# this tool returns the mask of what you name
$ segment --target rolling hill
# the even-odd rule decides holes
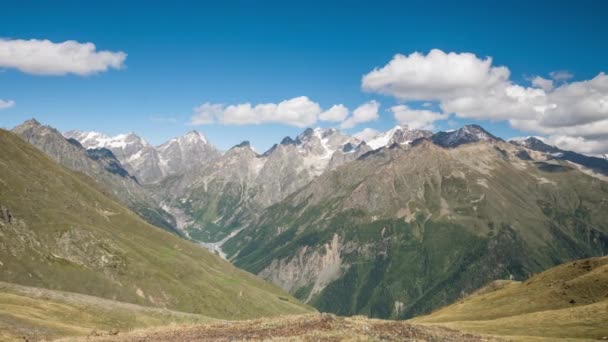
[[[128,303],[114,301],[86,295],[34,287],[30,287],[0,282],[0,341],[49,340],[69,336],[90,336],[128,331],[133,329],[153,327],[172,324],[210,323],[217,320],[201,315],[183,313],[165,309],[142,306]]]
[[[523,340],[536,337],[544,337],[550,339],[562,338],[583,339],[608,339],[608,257],[601,257],[570,262],[538,274],[523,282],[513,281],[496,281],[451,305],[424,316],[416,317],[410,321],[415,323],[438,324],[461,330],[479,333],[500,335]]]

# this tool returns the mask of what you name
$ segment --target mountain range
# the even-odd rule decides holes
[[[227,242],[224,247],[227,256],[238,266],[255,273],[293,293],[296,297],[320,309],[344,315],[363,314],[374,317],[408,318],[447,304],[495,279],[525,279],[533,274],[565,261],[608,253],[608,183],[586,175],[570,164],[498,139],[477,126],[470,126],[456,131],[419,139],[407,145],[394,145],[369,152],[358,159],[328,172],[263,212],[260,218]],[[523,151],[531,158],[522,158]]]
[[[476,125],[468,125],[456,130],[436,133],[399,126],[364,141],[330,128],[307,129],[296,137],[287,137],[263,153],[256,153],[246,140],[224,152],[218,150],[199,132],[191,132],[155,147],[133,133],[111,137],[95,132],[70,131],[63,135],[69,146],[80,146],[79,159],[87,158],[104,170],[103,177],[59,156],[66,155],[39,143],[38,147],[67,167],[87,174],[110,190],[115,183],[103,180],[106,173],[127,180],[143,194],[149,206],[132,205],[132,199],[114,189],[113,194],[150,223],[163,226],[137,208],[151,208],[167,221],[170,230],[201,244],[243,269],[258,274],[320,310],[348,315],[359,314],[384,318],[408,318],[447,304],[495,279],[508,278],[523,280],[535,273],[569,260],[605,254],[608,250],[608,189],[604,170],[608,169],[608,160],[583,155],[549,146],[534,138],[523,141],[504,141]],[[35,144],[40,133],[19,134]]]

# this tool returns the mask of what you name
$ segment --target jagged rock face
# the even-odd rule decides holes
[[[255,152],[246,142],[232,148],[221,156],[206,163],[199,169],[193,169],[189,172],[168,177],[159,183],[154,185],[154,192],[157,199],[173,210],[179,215],[183,215],[184,220],[181,226],[193,238],[204,241],[215,241],[220,240],[232,231],[238,228],[238,221],[262,210],[253,199],[259,189],[255,181],[266,160]]]
[[[541,152],[550,153],[559,153],[563,151],[554,146],[549,145],[545,143],[541,140],[537,138],[533,137],[528,138],[523,140],[511,140],[510,142],[516,145],[525,147],[529,149]]]
[[[118,198],[121,202],[129,207],[149,222],[160,227],[177,233],[173,217],[152,200],[151,196],[122,165],[110,150],[102,148],[86,150],[76,139],[67,139],[58,131],[51,127],[42,125],[35,120],[29,120],[14,128],[13,132],[20,136],[21,138],[39,149],[62,165],[70,169],[79,171],[91,177],[98,182],[100,186]]]
[[[313,286],[305,300],[309,300],[323,290],[327,285],[341,277],[345,271],[345,267],[343,267],[341,258],[342,246],[338,236],[336,233],[331,240],[320,248],[310,248],[307,246],[302,247],[295,253],[295,257],[273,260],[270,265],[260,272],[259,276],[273,283],[278,285],[286,291],[294,292],[299,289]]]
[[[369,149],[357,139],[349,137],[334,129],[307,129],[295,139],[287,138],[261,155],[254,152],[247,141],[237,145],[220,157],[211,161],[205,166],[163,181],[160,187],[164,190],[158,191],[167,195],[161,200],[196,218],[190,224],[189,232],[202,238],[218,241],[256,217],[261,210],[283,199],[307,184],[326,170],[355,159]],[[347,145],[352,146],[347,152],[343,152]],[[206,232],[202,237],[199,232]]]
[[[33,119],[27,121],[13,129],[13,132],[20,136],[24,140],[40,149],[63,165],[69,168],[79,170],[90,170],[93,172],[99,172],[99,164],[87,157],[86,152],[82,147],[66,140],[58,131],[51,127],[42,125],[37,121]]]
[[[395,144],[401,145],[410,143],[418,139],[423,138],[427,138],[433,135],[432,131],[424,130],[411,130],[405,125],[401,126],[396,126],[390,130],[379,134],[366,142],[368,146],[372,149],[378,149],[384,147],[389,147]]]
[[[460,145],[465,144],[483,141],[488,142],[493,142],[501,140],[501,139],[494,136],[485,130],[481,126],[475,125],[467,125],[457,130],[448,132],[439,132],[433,135],[431,138],[434,143],[443,147],[456,147]]]
[[[157,182],[169,176],[184,173],[193,168],[198,168],[205,163],[218,157],[220,153],[216,148],[209,144],[205,137],[198,132],[192,131],[183,136],[172,139],[157,147],[148,144],[145,140],[133,133],[118,135],[114,137],[109,137],[100,133],[94,132],[71,131],[64,133],[66,137],[78,140],[86,149],[101,148],[110,149],[126,168],[135,175],[143,183],[148,184]]]
[[[294,140],[285,138],[280,145],[274,147],[270,153],[265,153],[266,161],[256,180],[260,190],[255,200],[265,207],[275,203],[307,184],[313,179],[321,174],[330,167],[336,167],[343,162],[349,161],[347,158],[333,159],[337,152],[341,151],[346,144],[358,146],[359,141],[343,134],[335,129],[318,129],[307,129]],[[355,150],[352,151],[353,159],[357,155]]]
[[[142,138],[133,133],[119,135],[112,137],[96,132],[84,132],[75,130],[64,133],[65,137],[77,140],[87,149],[91,149],[106,148],[112,151],[120,162],[143,183],[148,183],[156,181],[163,177],[163,173],[160,167],[160,160],[157,151]]]
[[[469,293],[492,280],[506,278],[524,279],[531,274],[571,259],[608,253],[608,183],[589,177],[566,163],[537,157],[533,152],[527,160],[518,156],[522,148],[502,141],[480,137],[462,142],[462,132],[453,140],[458,146],[446,148],[425,139],[415,144],[380,149],[317,177],[307,185],[265,210],[259,218],[225,244],[223,249],[235,264],[276,283],[321,310],[347,315],[362,314],[378,317],[407,318],[449,303],[463,293]]]
[[[87,149],[86,151],[87,155],[92,159],[101,163],[108,172],[118,175],[122,177],[129,177],[136,181],[138,180],[129,174],[127,170],[124,169],[118,160],[114,155],[111,150],[104,148]]]
[[[355,160],[361,157],[373,149],[363,141],[356,145],[353,143],[349,142],[343,145],[343,147],[335,152],[334,153],[326,170],[333,170],[341,165],[346,164]]]
[[[207,142],[206,138],[196,131],[192,131],[178,138],[172,139],[156,148],[160,161],[160,167],[164,176],[176,174],[185,172],[190,169],[199,167],[212,160],[220,156],[219,151]]]

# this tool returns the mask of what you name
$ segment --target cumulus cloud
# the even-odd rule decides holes
[[[360,140],[367,141],[371,140],[372,139],[381,133],[377,130],[370,128],[364,128],[364,129],[354,134],[353,137],[354,137]]]
[[[551,91],[554,87],[553,80],[542,78],[544,77],[537,76],[533,78],[532,78],[531,82],[534,87],[540,88],[546,91]]]
[[[549,93],[545,110],[539,112],[539,121],[541,125],[552,127],[561,127],[585,124],[608,119],[608,76],[602,72],[590,80],[568,83],[561,86]]]
[[[98,51],[93,43],[81,43],[71,40],[57,43],[46,40],[40,40],[36,39],[26,40],[17,39],[13,40],[5,39],[0,39],[0,67],[14,68],[26,73],[38,75],[58,75],[73,74],[84,76],[106,71],[110,69],[119,69],[123,67],[127,56],[125,52]]]
[[[327,121],[340,122],[345,120],[349,113],[348,108],[341,104],[338,104],[333,106],[329,109],[320,114],[319,117],[320,120]]]
[[[351,128],[361,123],[373,121],[377,120],[380,117],[378,112],[381,104],[376,101],[372,100],[361,105],[353,111],[352,115],[342,122],[341,128],[346,129]]]
[[[574,75],[568,71],[566,70],[558,70],[560,71],[556,71],[549,73],[549,74],[552,79],[556,81],[566,81],[572,78],[573,78]]]
[[[591,140],[583,137],[578,137],[559,135],[552,135],[543,140],[548,144],[557,146],[562,149],[576,151],[580,153],[602,156],[608,152],[608,139]]]
[[[419,129],[434,130],[434,122],[440,120],[444,120],[449,117],[445,114],[428,110],[422,110],[412,109],[405,105],[398,105],[390,108],[390,111],[393,112],[395,119],[398,123],[406,125],[411,129]]]
[[[395,55],[389,63],[381,68],[377,68],[362,77],[362,88],[367,91],[391,95],[402,100],[437,100],[474,95],[480,91],[492,87],[507,80],[510,74],[506,67],[492,67],[492,58],[480,59],[471,53],[446,53],[440,50],[434,49],[426,55],[416,52],[408,56],[399,54]]]
[[[577,147],[579,152],[600,151],[601,142],[608,134],[608,76],[601,72],[593,79],[574,82],[567,82],[572,78],[572,74],[566,71],[558,71],[550,73],[551,80],[538,76],[532,79],[530,87],[517,84],[510,79],[510,70],[503,66],[494,66],[490,57],[480,58],[470,53],[448,53],[438,50],[432,50],[426,55],[417,52],[409,55],[397,55],[383,67],[374,69],[362,78],[362,88],[367,91],[390,95],[402,101],[437,101],[442,112],[464,118],[496,120],[507,120],[514,128],[550,136],[561,136],[560,143],[570,142],[569,146]],[[431,112],[419,116],[428,118],[419,124],[431,126],[433,117],[440,121],[444,116]],[[409,119],[417,116],[408,112],[410,108],[406,106],[401,118]]]
[[[203,125],[210,124],[215,122],[216,118],[220,118],[224,110],[224,106],[220,104],[205,103],[193,109],[194,114],[191,120],[191,125]]]
[[[348,114],[348,109],[341,104],[335,105],[325,111],[322,110],[319,104],[311,100],[305,96],[301,96],[277,103],[267,103],[254,105],[247,103],[226,106],[221,104],[206,103],[194,108],[194,114],[191,120],[191,125],[202,125],[214,123],[219,123],[229,125],[239,125],[273,123],[280,123],[300,127],[310,126],[314,124],[319,120],[330,121],[343,121]]]
[[[16,103],[12,100],[4,100],[0,99],[0,110],[7,109],[13,107],[15,104]]]

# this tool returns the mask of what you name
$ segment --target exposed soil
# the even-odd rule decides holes
[[[368,319],[360,316],[346,318],[325,314],[314,314],[312,315],[288,316],[270,319],[261,319],[245,321],[229,321],[218,323],[182,326],[176,326],[143,330],[126,333],[109,332],[101,336],[90,336],[86,338],[81,338],[80,341],[110,341],[114,342],[123,341],[137,341],[141,342],[170,341],[190,342],[197,341],[449,341],[503,341],[498,338],[468,334],[445,328],[424,326],[397,321],[388,321]]]

